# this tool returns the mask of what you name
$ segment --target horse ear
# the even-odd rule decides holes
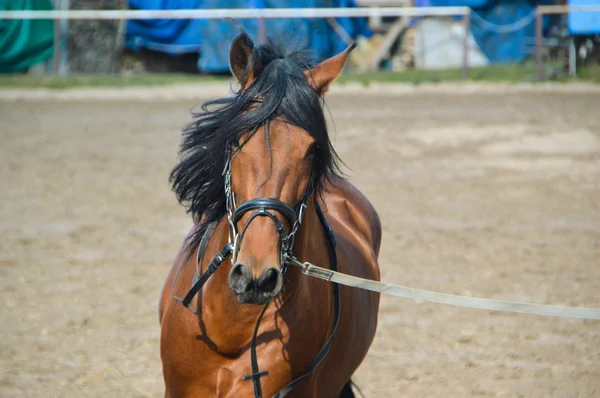
[[[311,69],[304,72],[306,77],[310,84],[319,96],[323,96],[329,88],[329,86],[342,72],[350,52],[356,47],[357,43],[351,43],[343,52],[328,59]]]
[[[247,88],[248,83],[252,81],[254,77],[253,75],[252,65],[250,65],[250,60],[253,52],[254,44],[250,37],[246,33],[242,33],[233,40],[230,49],[230,56],[229,63],[231,72],[236,78],[243,88]]]

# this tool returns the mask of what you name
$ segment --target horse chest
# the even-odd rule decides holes
[[[213,311],[209,311],[210,304],[206,301],[201,308],[205,310],[198,318],[180,305],[171,306],[165,314],[163,325],[161,350],[163,362],[163,369],[167,385],[182,390],[174,396],[191,396],[186,391],[194,391],[195,396],[214,396],[219,397],[240,396],[241,392],[247,392],[252,397],[252,382],[242,378],[252,373],[250,346],[252,335],[242,331],[252,331],[256,318],[241,320],[236,328],[230,320],[236,317],[228,316],[219,317]],[[268,312],[260,325],[256,348],[259,369],[269,373],[261,379],[264,391],[275,393],[309,367],[327,334],[326,330],[315,330],[314,324],[307,322],[302,325],[288,325],[285,319],[304,318],[295,314],[278,313],[274,307],[272,312]],[[313,311],[310,317],[320,318]],[[243,325],[249,321],[252,325]]]

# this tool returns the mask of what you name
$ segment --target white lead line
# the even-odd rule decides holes
[[[496,300],[449,294],[433,292],[375,281],[352,276],[319,267],[309,263],[303,263],[301,266],[305,275],[348,286],[410,299],[470,308],[538,315],[582,319],[600,320],[600,309],[594,308],[571,307]]]

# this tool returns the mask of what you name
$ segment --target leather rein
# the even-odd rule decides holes
[[[196,263],[196,271],[191,288],[184,298],[173,296],[175,300],[179,301],[198,316],[197,310],[190,303],[203,286],[225,260],[231,256],[231,264],[234,264],[243,238],[248,227],[253,220],[259,217],[267,217],[272,220],[280,236],[280,258],[281,272],[285,273],[288,264],[299,264],[298,260],[293,256],[292,251],[295,235],[302,222],[304,212],[307,207],[307,201],[314,192],[315,183],[312,171],[308,186],[301,200],[294,209],[282,201],[272,198],[254,198],[237,207],[234,194],[231,185],[231,174],[232,148],[227,146],[225,166],[223,173],[227,216],[229,224],[228,237],[228,242],[223,248],[213,259],[205,272],[200,275],[198,267],[211,235],[217,225],[216,221],[209,225],[199,245]],[[339,323],[340,307],[340,291],[339,284],[333,283],[334,312],[333,329],[328,339],[315,358],[306,372],[292,381],[276,394],[272,398],[282,398],[289,394],[300,381],[312,375],[329,351]],[[243,377],[244,381],[252,380],[255,398],[263,398],[260,378],[268,375],[268,371],[259,371],[256,349],[258,329],[263,316],[270,303],[270,299],[264,306],[256,322],[251,344],[251,363],[252,373]],[[331,271],[338,271],[335,238],[317,201],[315,201],[315,209],[321,223],[327,233]],[[253,212],[239,233],[237,223],[248,212]],[[288,234],[279,218],[273,210],[285,217],[291,226]],[[268,122],[265,122],[265,128],[268,128]]]

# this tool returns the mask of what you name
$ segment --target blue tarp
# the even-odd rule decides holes
[[[437,7],[458,7],[462,6],[474,8],[482,8],[486,7],[495,0],[415,0],[415,5],[422,7],[428,6]]]
[[[569,13],[568,18],[568,24],[570,33],[574,35],[585,35],[600,34],[600,12],[592,13],[589,12],[585,13]],[[568,4],[572,6],[587,6],[600,4],[600,0],[569,0]]]
[[[499,63],[520,62],[530,54],[535,36],[535,6],[541,5],[555,4],[553,0],[431,0],[421,0],[419,6],[467,6],[472,8],[472,17],[471,32],[477,44],[491,63]],[[552,17],[544,17],[544,28],[546,32],[552,21]]]
[[[171,54],[199,52],[198,70],[205,72],[220,73],[229,71],[228,60],[230,43],[239,33],[238,29],[231,21],[215,20],[132,20],[127,23],[125,47],[134,50],[146,48]],[[325,19],[265,19],[266,34],[276,37],[283,37],[296,44],[302,49],[312,49],[316,58],[323,59],[335,55],[347,46]],[[290,8],[313,7],[356,7],[354,0],[189,0],[129,0],[130,8],[135,9],[201,9],[224,8]],[[370,37],[372,33],[369,29],[365,18],[336,18],[336,20],[352,38],[360,36]],[[238,20],[241,25],[254,40],[258,41],[258,20]]]

